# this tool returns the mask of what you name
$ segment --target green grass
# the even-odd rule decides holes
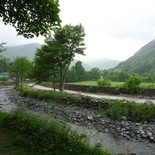
[[[75,131],[71,130],[69,126],[56,120],[43,117],[22,108],[19,108],[9,114],[5,114],[0,111],[0,141],[0,145],[0,154],[7,155],[111,155],[110,153],[105,151],[97,145],[95,146],[91,146],[86,138],[83,134],[79,134]]]
[[[135,120],[137,122],[151,121],[149,120],[155,118],[155,105],[135,104],[137,103],[123,100],[112,100],[106,99],[105,102],[109,104],[109,108],[107,109],[99,109],[98,113],[102,115],[103,114],[105,114],[114,120],[119,120],[124,116],[126,116],[128,118],[132,118],[134,122]]]
[[[97,82],[95,81],[79,81],[81,82],[77,82],[69,83],[70,84],[83,85],[93,86],[97,86]],[[155,88],[155,83],[142,83],[140,86],[140,87],[145,88]],[[125,82],[110,82],[111,84],[111,86],[120,86]]]

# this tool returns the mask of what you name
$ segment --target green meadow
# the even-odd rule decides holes
[[[81,82],[68,83],[70,84],[83,85],[93,86],[97,86],[97,82],[95,81],[79,81]],[[140,86],[140,87],[145,88],[155,88],[155,83],[142,83]],[[115,87],[123,85],[124,82],[110,82],[112,87],[113,85]]]

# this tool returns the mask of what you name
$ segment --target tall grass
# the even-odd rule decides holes
[[[110,117],[115,120],[119,120],[120,119],[124,116],[128,117],[126,118],[130,118],[134,121],[142,122],[145,121],[150,121],[150,120],[155,118],[155,105],[136,104],[135,102],[131,102],[122,100],[106,100],[107,103],[109,103],[109,108],[105,110],[100,110]]]
[[[37,115],[22,108],[19,108],[14,111],[5,118],[5,127],[8,128],[13,131],[13,135],[14,137],[13,141],[15,145],[23,147],[30,151],[35,151],[40,155],[110,155],[110,153],[104,151],[100,148],[96,146],[96,147],[91,146],[85,137],[70,129],[66,124],[59,122],[55,120],[49,120],[49,118],[44,118]]]

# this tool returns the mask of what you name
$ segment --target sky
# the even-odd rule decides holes
[[[94,0],[59,0],[60,8],[60,17],[62,21],[62,25],[70,24],[73,25],[82,24],[85,30],[86,35],[85,38],[86,49],[85,52],[86,56],[76,56],[77,59],[94,58],[107,58],[121,60],[125,60],[133,55],[143,46],[154,39],[155,39],[155,0]],[[0,21],[0,42],[7,42],[7,46],[20,45],[30,43],[37,43],[44,44],[44,37],[40,37],[32,39],[26,39],[21,36],[17,36],[17,34],[14,27],[4,25],[2,21]]]

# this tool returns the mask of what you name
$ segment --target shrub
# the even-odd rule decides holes
[[[98,86],[111,86],[111,83],[107,80],[98,80],[97,83]]]
[[[7,81],[7,78],[4,76],[0,78],[0,81]]]
[[[140,86],[140,85],[142,81],[140,76],[136,74],[134,74],[130,76],[128,80],[126,80],[124,84],[120,87],[119,87],[117,91],[118,93],[129,94],[140,94],[140,89],[141,91]]]
[[[5,122],[5,126],[10,129],[14,131],[14,138],[13,140],[15,145],[23,146],[29,150],[34,151],[38,151],[38,154],[45,155],[49,154],[60,155],[88,155],[86,154],[93,155],[110,155],[110,153],[105,152],[99,147],[92,147],[88,142],[85,136],[79,134],[75,131],[71,130],[69,126],[56,120],[49,120],[49,118],[44,118],[37,115],[31,112],[25,111],[25,109],[23,109],[19,108],[14,111],[6,118]]]

